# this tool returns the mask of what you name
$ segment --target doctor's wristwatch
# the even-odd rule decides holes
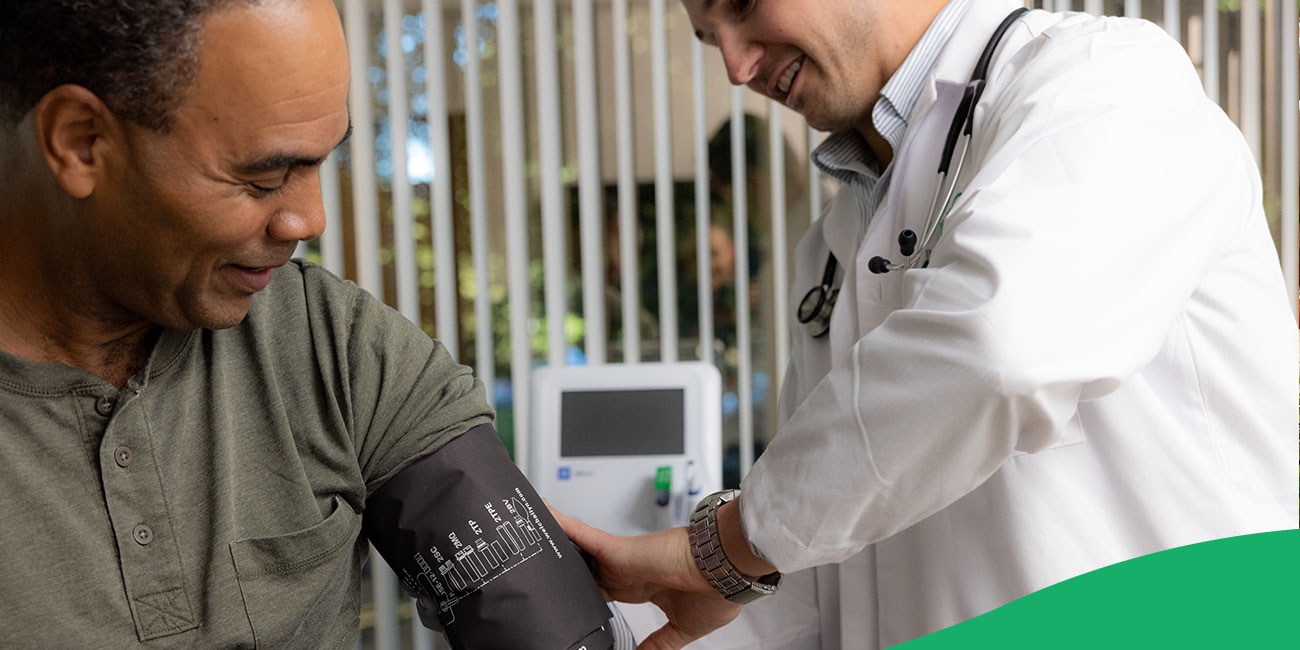
[[[739,496],[740,490],[723,490],[706,496],[692,513],[688,530],[691,551],[696,566],[713,588],[732,603],[745,604],[774,593],[780,585],[783,574],[776,572],[753,579],[739,572],[728,559],[723,549],[717,523],[716,512],[719,507]]]

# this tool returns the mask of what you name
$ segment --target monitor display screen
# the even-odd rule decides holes
[[[685,441],[685,390],[677,389],[610,390],[606,391],[566,391],[561,394],[561,455],[566,457],[589,456],[650,455],[684,454]]]

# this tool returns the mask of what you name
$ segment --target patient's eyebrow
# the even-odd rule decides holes
[[[245,174],[256,174],[297,167],[314,167],[322,163],[327,156],[313,156],[284,152],[276,152],[247,162],[241,163],[237,166],[238,171]],[[333,149],[340,147],[349,139],[352,133],[352,124],[350,118],[346,132]]]
[[[277,152],[237,165],[238,172],[249,174],[256,174],[296,167],[312,167],[322,163],[325,157],[312,157],[303,155],[281,152]]]

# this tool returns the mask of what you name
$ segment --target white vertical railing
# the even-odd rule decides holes
[[[378,196],[375,167],[373,111],[367,66],[370,43],[368,13],[363,0],[346,0],[344,4],[345,34],[352,50],[349,106],[353,127],[350,149],[357,267],[356,275],[358,286],[383,300],[382,271],[379,260],[379,240]],[[375,639],[379,650],[395,650],[397,641],[396,608],[396,576],[372,546],[370,552],[372,599],[375,609]]]
[[[528,278],[529,252],[528,248],[523,103],[519,10],[517,0],[498,0],[498,72],[500,80],[500,104],[507,263],[507,288],[509,299],[509,319],[512,398],[515,417],[513,421],[515,463],[526,471],[530,439],[529,432],[530,376],[532,361],[528,323],[531,300]]]
[[[781,103],[769,100],[768,109],[770,156],[770,184],[772,243],[770,256],[773,264],[773,298],[776,316],[773,320],[774,336],[774,354],[775,370],[772,384],[776,387],[775,394],[779,394],[784,382],[784,373],[788,360],[790,345],[789,321],[784,316],[788,307],[789,281],[787,263],[787,205],[785,173],[785,143]]]
[[[579,163],[579,201],[581,249],[581,270],[583,293],[583,318],[585,325],[585,353],[588,364],[603,364],[605,360],[606,337],[604,287],[603,224],[599,150],[597,141],[598,115],[596,97],[594,22],[591,0],[573,0],[574,65]]]
[[[425,37],[423,56],[426,73],[427,123],[434,170],[430,191],[432,234],[435,270],[435,334],[454,358],[459,358],[459,336],[457,300],[459,293],[456,281],[457,276],[454,240],[449,119],[446,97],[446,53],[444,35],[443,5],[439,0],[422,0]]]
[[[1281,59],[1280,72],[1281,86],[1280,99],[1281,109],[1280,139],[1282,144],[1281,169],[1282,204],[1281,215],[1281,257],[1293,313],[1300,314],[1297,298],[1300,293],[1300,259],[1300,156],[1297,149],[1300,133],[1298,126],[1300,103],[1297,87],[1300,83],[1296,49],[1300,44],[1297,33],[1297,2],[1282,2],[1279,10]]]
[[[615,106],[617,160],[617,197],[619,232],[620,292],[622,307],[623,358],[625,363],[637,363],[640,359],[640,290],[638,280],[638,253],[637,249],[638,231],[634,174],[632,110],[628,34],[627,0],[613,0],[612,12],[613,32]]]
[[[1084,12],[1098,17],[1104,13],[1104,9],[1102,0],[1084,0]]]
[[[413,195],[407,172],[407,147],[409,111],[405,58],[402,46],[402,0],[384,0],[383,9],[386,56],[386,75],[388,90],[388,115],[390,124],[392,173],[391,183],[394,263],[396,274],[396,299],[398,311],[419,327],[421,323],[415,239],[413,235]]]
[[[420,327],[421,319],[418,285],[418,269],[413,232],[413,197],[407,171],[407,148],[409,109],[405,55],[402,45],[402,18],[404,13],[401,0],[384,0],[382,7],[384,23],[386,77],[388,89],[388,115],[390,124],[392,173],[391,182],[394,262],[396,273],[397,310],[406,318]],[[394,584],[386,587],[387,595],[375,601],[377,646],[396,649],[398,640],[397,628],[395,578]],[[414,630],[414,640],[432,642],[428,630]],[[375,573],[387,572],[375,565]]]
[[[1125,0],[1124,5],[1124,17],[1142,18],[1141,0]]]
[[[536,69],[539,137],[545,306],[548,340],[548,364],[561,367],[565,361],[565,324],[567,309],[565,290],[567,269],[564,236],[565,232],[561,178],[562,159],[555,1],[542,1],[533,3],[534,25],[534,61]]]
[[[364,0],[346,0],[344,6],[346,35],[352,54],[349,105],[353,129],[350,148],[356,270],[355,276],[358,286],[383,299],[382,271],[379,260],[380,247],[377,186],[375,166],[373,110],[368,73],[368,54],[370,45],[368,16]]]
[[[492,402],[495,373],[491,326],[490,271],[487,227],[488,223],[485,178],[485,154],[478,11],[477,0],[461,0],[462,35],[466,58],[464,73],[464,82],[467,142],[467,170],[470,202],[471,250],[475,292],[474,296],[476,368],[477,374],[485,386],[488,400]]]
[[[676,279],[674,253],[675,226],[674,221],[672,163],[671,159],[667,37],[666,32],[665,0],[650,0],[650,29],[655,147],[655,199],[660,330],[660,359],[665,362],[677,361],[678,331],[676,303]]]
[[[1181,34],[1180,0],[1164,0],[1163,26],[1166,32],[1176,41],[1182,41]]]
[[[752,351],[750,325],[749,274],[748,244],[747,167],[745,155],[745,131],[742,87],[733,87],[731,98],[731,149],[734,258],[735,262],[734,283],[736,313],[737,369],[740,478],[744,477],[754,464],[753,441]]]
[[[1219,71],[1219,14],[1217,6],[1218,0],[1204,0],[1202,22],[1203,35],[1202,42],[1203,53],[1202,68],[1203,85],[1207,94],[1213,101],[1218,102],[1220,90]]]
[[[435,272],[435,334],[454,359],[459,359],[458,295],[454,240],[449,119],[445,90],[447,86],[443,6],[440,0],[422,0],[421,5],[425,42],[422,53],[426,76],[425,94],[428,104],[426,118],[434,169],[430,190],[430,206]],[[411,635],[415,650],[433,650],[440,645],[430,629],[425,628],[416,612],[416,601],[411,599]]]
[[[691,52],[693,91],[695,100],[693,113],[694,133],[695,192],[697,271],[699,353],[701,361],[710,364],[714,362],[714,331],[710,241],[712,217],[711,212],[707,124],[706,117],[705,72],[703,60],[703,44],[697,39],[692,39]]]
[[[1262,86],[1260,64],[1260,20],[1258,3],[1254,0],[1244,0],[1241,4],[1241,33],[1240,82],[1241,112],[1239,125],[1254,156],[1258,166],[1261,161],[1261,104]]]
[[[326,223],[326,227],[320,239],[320,250],[323,267],[342,278],[345,272],[343,259],[342,226],[342,210],[340,194],[339,164],[337,151],[329,155],[320,168],[320,180]]]
[[[1067,12],[1072,10],[1071,0],[1052,0],[1052,10],[1056,12]]]

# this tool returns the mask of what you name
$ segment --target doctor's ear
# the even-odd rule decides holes
[[[43,97],[33,111],[32,117],[41,152],[56,181],[65,192],[76,199],[88,198],[104,177],[105,155],[110,148],[122,141],[123,132],[120,121],[98,96],[82,86],[68,84],[56,87]]]

